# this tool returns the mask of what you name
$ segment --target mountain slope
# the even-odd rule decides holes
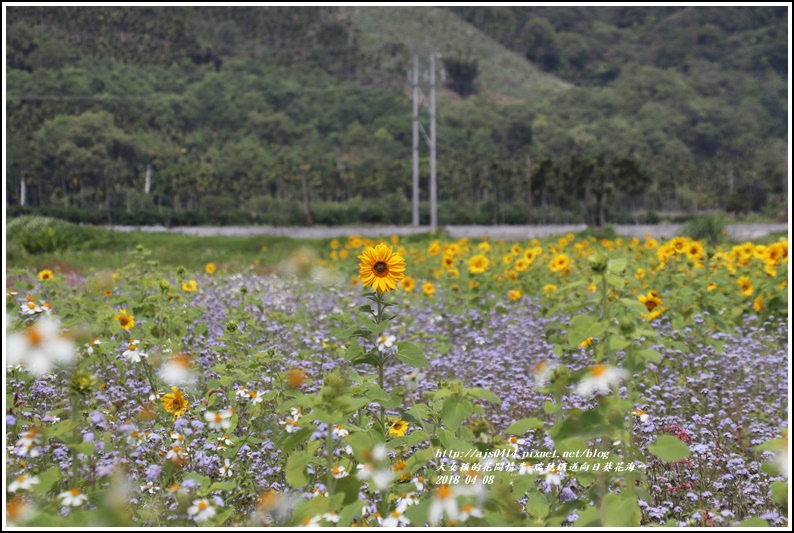
[[[476,82],[480,92],[496,94],[522,99],[530,98],[543,94],[552,94],[563,91],[571,87],[569,83],[543,72],[517,53],[506,48],[495,40],[447,10],[433,7],[339,7],[340,17],[350,21],[360,32],[363,47],[374,51],[393,50],[393,55],[384,54],[382,68],[397,71],[410,69],[410,51],[415,48],[419,50],[422,71],[427,69],[427,51],[432,41],[440,57],[467,54],[478,60],[480,73]]]

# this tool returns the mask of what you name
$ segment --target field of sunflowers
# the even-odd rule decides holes
[[[122,269],[80,276],[53,270],[9,272],[6,303],[6,522],[18,526],[447,526],[788,526],[789,386],[788,242],[711,246],[681,236],[661,243],[651,239],[601,239],[571,234],[544,240],[505,242],[439,239],[420,244],[355,237],[332,241],[321,251],[296,245],[293,255],[272,272],[226,268],[221,257],[198,272],[164,266],[141,245]]]

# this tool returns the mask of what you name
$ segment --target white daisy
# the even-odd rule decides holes
[[[21,474],[12,482],[8,486],[7,490],[12,493],[18,490],[24,490],[29,491],[32,487],[32,485],[39,483],[39,479],[34,476],[29,476],[25,474]]]
[[[396,337],[392,335],[390,336],[382,335],[378,340],[378,350],[382,352],[387,348],[391,348],[396,340]]]
[[[74,488],[67,491],[61,492],[58,496],[59,499],[61,499],[61,504],[65,506],[74,506],[76,507],[81,505],[87,500],[87,496],[78,489]]]
[[[402,514],[402,512],[395,510],[390,514],[388,518],[384,519],[381,524],[383,528],[384,527],[389,528],[398,527],[401,525],[406,525],[410,524],[410,520]]]
[[[230,477],[233,475],[232,466],[229,459],[227,458],[225,459],[224,460],[224,465],[219,468],[219,472],[221,477]]]
[[[583,397],[589,397],[593,392],[597,392],[609,393],[612,386],[616,386],[623,380],[629,377],[626,370],[606,365],[597,365],[590,368],[585,376],[579,384],[576,390],[579,395]]]
[[[133,339],[128,346],[127,350],[122,354],[129,362],[134,363],[140,363],[142,358],[146,358],[149,356],[142,351],[138,349],[138,345],[139,341]]]
[[[204,522],[208,520],[216,514],[215,508],[211,506],[208,500],[204,499],[193,500],[193,505],[187,509],[188,515],[194,516],[194,519],[198,522]]]
[[[13,365],[23,363],[28,370],[38,376],[48,374],[53,365],[70,363],[76,358],[74,342],[61,334],[58,320],[47,317],[43,317],[23,331],[10,334],[6,343],[8,364]]]
[[[210,411],[205,412],[204,417],[211,429],[227,429],[231,427],[231,423],[230,419],[234,413],[228,409],[217,413]]]

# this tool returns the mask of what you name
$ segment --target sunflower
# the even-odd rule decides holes
[[[208,274],[212,274],[216,271],[216,267],[214,263],[210,262],[205,267],[205,272]]]
[[[409,426],[407,422],[400,420],[396,420],[389,429],[388,433],[394,437],[399,437],[404,436],[407,431]]]
[[[380,242],[376,247],[367,247],[359,257],[360,261],[360,275],[363,287],[370,286],[379,293],[389,292],[398,288],[397,283],[404,278],[405,262],[402,256],[393,253],[392,247]]]
[[[528,269],[530,263],[523,258],[519,258],[515,263],[514,267],[517,272],[522,272]]]
[[[196,291],[197,289],[197,282],[194,280],[190,280],[188,281],[184,281],[182,284],[182,290],[185,291]]]
[[[454,266],[455,262],[455,261],[454,257],[447,255],[443,256],[442,265],[445,268],[450,268]]]
[[[746,276],[742,276],[737,280],[737,284],[739,285],[741,292],[743,296],[751,296],[753,293],[753,286],[751,280]]]
[[[39,280],[42,281],[50,280],[54,278],[53,272],[49,269],[45,269],[45,270],[40,271],[38,275]]]
[[[485,272],[490,264],[490,261],[483,255],[479,254],[472,257],[469,262],[469,269],[470,273],[475,274],[479,274]]]
[[[551,271],[554,272],[563,271],[568,268],[569,264],[569,257],[565,254],[558,254],[554,256],[554,257],[549,266]]]
[[[519,289],[511,289],[507,291],[507,295],[510,300],[515,301],[521,298],[522,298],[523,294]]]
[[[125,309],[120,309],[117,315],[115,315],[115,318],[119,323],[122,329],[126,330],[130,330],[134,327],[135,323],[133,316],[129,315]]]
[[[409,276],[405,276],[401,282],[401,285],[403,289],[407,292],[411,292],[414,290],[415,286],[415,280]]]
[[[174,386],[170,387],[172,392],[164,395],[159,399],[166,410],[177,418],[189,409],[189,405],[187,401],[184,397],[184,393]]]
[[[753,304],[753,308],[754,308],[756,312],[760,312],[762,310],[763,306],[762,307],[763,298],[759,296],[754,300]]]
[[[640,303],[644,304],[647,310],[651,312],[657,307],[662,305],[662,301],[657,292],[656,291],[652,291],[645,295],[639,295],[638,299]]]
[[[422,287],[423,293],[427,296],[433,296],[435,289],[432,283],[430,282],[426,282]]]

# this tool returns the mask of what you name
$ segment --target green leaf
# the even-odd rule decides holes
[[[545,497],[538,493],[529,493],[526,505],[526,510],[529,515],[536,518],[542,519],[549,515],[549,504]]]
[[[549,400],[547,400],[544,404],[544,412],[547,414],[553,414],[559,411],[561,405],[557,404],[556,404]]]
[[[533,417],[529,417],[517,421],[511,424],[505,431],[510,434],[517,435],[524,435],[527,431],[542,428],[546,425],[540,419]]]
[[[615,258],[609,260],[607,264],[607,271],[612,274],[617,275],[622,275],[627,267],[627,262],[626,258]]]
[[[458,428],[466,418],[472,414],[471,402],[465,401],[461,401],[453,397],[448,397],[444,401],[441,412],[442,423],[448,428],[453,430]]]
[[[501,399],[489,390],[482,388],[476,388],[469,388],[465,389],[466,393],[471,396],[475,398],[482,399],[494,404],[501,404]]]
[[[281,446],[283,453],[288,454],[299,444],[308,439],[311,435],[315,426],[310,427],[304,427],[286,437],[282,443]]]
[[[648,312],[646,306],[637,300],[632,299],[628,298],[620,298],[618,301],[620,304],[634,311],[638,314],[643,314]]]
[[[58,437],[74,429],[76,422],[70,419],[66,419],[59,422],[45,429],[43,433],[46,438],[53,438]]]
[[[209,492],[231,490],[235,489],[238,485],[238,483],[233,481],[228,481],[226,482],[214,482],[209,488]]]
[[[287,461],[285,468],[285,474],[287,482],[294,488],[299,488],[308,484],[309,480],[306,474],[306,468],[308,465],[310,458],[309,454],[304,449],[291,455]]]
[[[390,395],[376,384],[371,384],[367,391],[366,395],[370,400],[376,401],[382,404],[391,403],[392,399]]]
[[[652,444],[648,446],[648,450],[657,457],[665,461],[670,462],[679,461],[689,456],[691,453],[687,445],[676,437],[669,435],[662,435]]]
[[[623,289],[625,286],[625,282],[624,278],[614,275],[610,274],[606,274],[605,277],[608,283],[614,287],[618,289]]]
[[[416,344],[407,341],[397,342],[398,350],[396,354],[397,359],[406,364],[414,368],[424,368],[428,366],[427,360],[423,352]]]
[[[745,520],[737,524],[736,523],[736,527],[747,527],[745,528],[754,527],[769,527],[769,523],[765,520],[757,517],[753,517]]]
[[[576,347],[589,337],[598,337],[602,336],[606,329],[608,323],[599,321],[596,318],[589,315],[577,315],[572,318],[568,332],[568,344],[572,347]]]
[[[63,477],[59,467],[54,467],[38,475],[39,483],[32,486],[32,492],[36,494],[43,494],[50,490],[53,485]]]
[[[90,456],[94,454],[96,450],[96,446],[94,442],[84,442],[74,445],[70,445],[69,447],[77,452],[85,455]]]
[[[604,518],[603,526],[612,527],[636,527],[640,525],[641,513],[636,499],[631,498],[626,494],[607,494],[604,498],[602,505],[602,514]]]
[[[596,527],[601,526],[600,513],[598,509],[594,507],[589,507],[579,513],[579,516],[575,522],[573,527]]]
[[[661,355],[658,351],[650,349],[638,350],[637,354],[643,359],[649,362],[656,364],[661,364]]]
[[[780,481],[775,481],[770,484],[770,488],[772,493],[772,496],[776,503],[782,506],[785,506],[788,500],[788,483]]]

